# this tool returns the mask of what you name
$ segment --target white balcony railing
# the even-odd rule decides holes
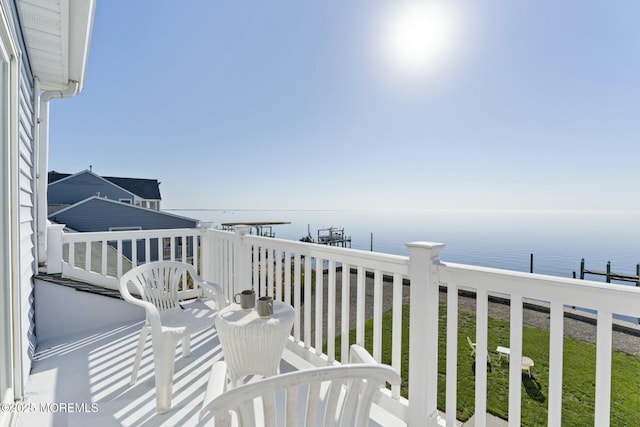
[[[373,318],[373,357],[380,362],[382,349],[384,301],[392,301],[391,365],[400,372],[402,368],[402,335],[407,333],[402,324],[404,279],[410,279],[409,374],[408,401],[400,396],[400,390],[395,388],[382,397],[382,406],[413,425],[425,425],[425,420],[436,421],[438,382],[438,319],[440,287],[446,288],[447,308],[446,351],[446,417],[448,425],[455,425],[457,399],[458,303],[459,291],[473,291],[476,297],[476,358],[483,361],[488,355],[488,303],[490,295],[499,295],[510,300],[509,426],[519,425],[521,416],[521,361],[523,342],[523,303],[534,300],[550,307],[550,345],[548,407],[548,425],[561,425],[564,318],[564,306],[578,306],[594,311],[597,317],[595,425],[609,425],[611,398],[611,362],[613,313],[640,318],[640,288],[442,262],[438,255],[444,244],[408,243],[410,256],[406,257],[262,237],[248,234],[248,228],[238,227],[235,232],[207,229],[138,231],[95,233],[51,233],[49,253],[60,252],[59,259],[52,255],[48,260],[54,268],[58,265],[65,276],[85,281],[100,276],[108,278],[111,286],[123,272],[126,258],[134,265],[156,259],[176,259],[193,263],[204,278],[221,284],[229,297],[242,289],[254,287],[260,295],[271,295],[292,305],[297,313],[289,348],[316,365],[342,361],[335,346],[336,335],[348,336],[350,329],[356,328],[356,342],[365,345],[365,318]],[[487,406],[487,372],[478,368],[475,378],[475,413],[484,414]],[[347,355],[348,340],[342,339],[339,354]],[[116,267],[110,271],[109,247],[113,251]],[[485,426],[485,417],[476,417],[476,425]],[[96,250],[100,255],[99,269],[94,261]],[[124,255],[126,246],[134,253],[129,258]],[[68,246],[65,259],[62,248]]]
[[[62,273],[62,276],[118,290],[118,278],[137,265],[152,261],[163,260],[190,262],[198,269],[200,264],[199,253],[201,229],[191,229],[141,230],[127,231],[80,233],[64,232],[62,225],[49,226],[48,234],[47,263],[47,273]],[[195,297],[192,287],[185,281],[181,293],[183,298]]]

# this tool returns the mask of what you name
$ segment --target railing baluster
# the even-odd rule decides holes
[[[299,253],[295,253],[294,258],[294,308],[296,312],[296,316],[294,320],[294,338],[296,342],[299,342],[301,333],[300,329],[301,325],[300,317],[301,315],[301,256]]]
[[[282,293],[284,289],[283,278],[283,257],[282,259],[283,253],[279,250],[275,250],[275,254],[274,259],[276,270],[275,276],[276,292],[276,300],[280,301],[284,301]],[[290,297],[287,297],[287,303],[291,302],[290,301]]]
[[[291,296],[292,289],[291,276],[291,257],[288,251],[285,251],[283,255],[284,259],[284,272],[279,275],[284,275],[284,291],[285,293],[284,298],[284,302],[291,305],[294,305]]]
[[[254,258],[252,266],[253,270],[253,287],[257,295],[259,295],[260,273],[260,248],[256,245],[252,245],[252,253]]]
[[[102,257],[101,264],[102,262],[101,269],[102,275],[107,276],[108,271],[107,270],[107,264],[108,266],[107,257],[107,240],[103,239],[101,243],[101,259]]]
[[[267,287],[267,291],[266,295],[270,296],[275,298],[274,279],[274,269],[275,265],[274,252],[276,252],[272,249],[265,249],[267,256],[265,259],[266,265],[267,275],[265,283]]]
[[[311,257],[305,254],[304,263],[304,290],[305,294],[304,307],[305,305],[304,314],[304,336],[305,348],[309,349],[311,342],[311,313],[312,299],[311,295],[312,281]]]
[[[475,412],[480,415],[476,419],[476,426],[483,427],[486,425],[486,407],[487,385],[487,348],[488,326],[488,296],[486,291],[479,288],[476,292],[476,346],[475,369],[475,380],[476,378],[475,389],[476,396],[475,403]]]
[[[357,271],[357,278],[356,313],[356,343],[359,345],[364,347],[365,343],[364,331],[365,315],[365,286],[366,274],[363,266],[358,266]]]
[[[231,280],[227,280],[230,276],[230,265],[229,256],[231,251],[229,242],[222,240],[218,243],[218,248],[220,255],[216,273],[219,277],[218,281],[223,281],[226,283],[229,290],[228,297],[232,298],[236,290],[232,287]]]
[[[402,337],[403,331],[402,323],[403,313],[403,284],[402,275],[396,272],[393,276],[393,290],[392,313],[392,358],[391,365],[397,372],[401,372]],[[397,399],[400,395],[400,386],[392,386],[392,394]]]
[[[123,263],[122,265],[123,257],[122,250],[123,240],[119,238],[116,242],[116,255],[117,259],[116,262],[117,274],[117,278],[121,277],[123,273]]]
[[[611,378],[612,364],[612,313],[600,309],[597,314],[596,361],[595,390],[595,416],[594,425],[599,426],[608,426],[610,422]]]
[[[260,296],[264,295],[268,295],[267,274],[268,267],[268,263],[269,263],[267,258],[268,254],[268,249],[265,247],[261,247],[260,252],[261,253],[260,260],[260,272],[259,291],[258,295]]]
[[[549,363],[549,395],[548,426],[558,426],[562,425],[561,421],[562,405],[562,393],[563,359],[564,313],[563,304],[558,301],[552,301],[550,309],[550,340]]]
[[[382,348],[382,312],[383,290],[383,272],[377,268],[374,272],[374,287],[373,310],[373,358],[379,363],[381,362]]]
[[[132,257],[131,255],[132,268],[136,267],[138,265],[137,258],[137,238],[132,238],[131,241],[131,245]]]
[[[342,265],[341,288],[342,292],[341,311],[342,316],[341,321],[341,363],[347,363],[349,359],[349,348],[350,344],[349,339],[350,304],[350,265],[343,263]]]
[[[87,271],[91,271],[91,262],[92,250],[91,252],[92,246],[92,241],[87,241],[85,244],[85,270]]]
[[[159,261],[163,261],[164,259],[164,238],[160,237],[159,237],[155,240],[157,240],[157,260]]]
[[[148,237],[144,239],[145,251],[145,263],[149,263],[151,261],[150,238],[149,239]]]
[[[450,284],[447,288],[447,320],[446,343],[446,415],[447,425],[456,425],[457,405],[457,398],[458,340],[458,287]]]
[[[509,426],[519,426],[521,418],[521,371],[522,355],[523,333],[523,300],[521,295],[515,294],[511,294],[510,321],[510,339],[509,344],[510,352],[509,375]]]
[[[324,259],[316,257],[315,262],[316,269],[315,292],[315,351],[318,355],[322,354],[323,336],[323,298],[324,290],[323,283],[324,275],[323,273]]]
[[[68,247],[68,253],[69,265],[73,267],[76,267],[75,262],[75,242],[69,242]]]
[[[200,239],[200,236],[196,235],[195,235],[191,237],[192,257],[192,262],[194,267],[196,271],[198,271],[199,263],[200,247],[199,243]]]
[[[328,275],[327,288],[328,292],[327,313],[327,352],[328,360],[331,364],[335,359],[335,322],[336,288],[336,265],[334,260],[329,260],[328,265]]]

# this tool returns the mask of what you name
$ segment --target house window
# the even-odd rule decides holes
[[[129,199],[121,198],[120,197],[119,202],[129,204],[133,204],[133,203],[132,199]]]

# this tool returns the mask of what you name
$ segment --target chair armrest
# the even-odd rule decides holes
[[[227,304],[222,288],[219,284],[215,283],[208,282],[201,280],[195,281],[194,281],[202,290],[203,296],[207,296],[215,301],[216,307],[218,311],[225,307]]]
[[[199,415],[199,419],[200,421],[209,410],[209,404],[217,397],[221,395],[225,392],[227,383],[227,364],[223,361],[219,361],[213,364],[210,374],[205,395]]]
[[[128,285],[129,281],[125,279],[120,285],[120,291],[121,295],[125,301],[130,303],[141,307],[145,310],[147,319],[151,326],[160,328],[161,326],[160,314],[156,306],[149,302],[133,296],[128,289]]]
[[[349,357],[349,363],[355,363],[378,364],[375,360],[365,348],[361,346],[356,344],[352,344],[350,348]]]

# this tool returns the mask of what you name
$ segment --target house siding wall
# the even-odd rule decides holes
[[[106,197],[112,200],[129,199],[134,200],[134,195],[90,173],[86,172],[54,183],[48,186],[48,205],[65,204],[72,204],[96,195],[99,193],[100,197]]]
[[[19,200],[20,208],[19,212],[20,260],[20,287],[22,354],[27,356],[22,365],[24,380],[28,377],[36,344],[36,337],[34,312],[34,287],[33,278],[37,271],[35,252],[35,177],[36,173],[35,150],[35,116],[34,110],[35,97],[32,73],[25,58],[20,64],[19,89],[19,176]]]

